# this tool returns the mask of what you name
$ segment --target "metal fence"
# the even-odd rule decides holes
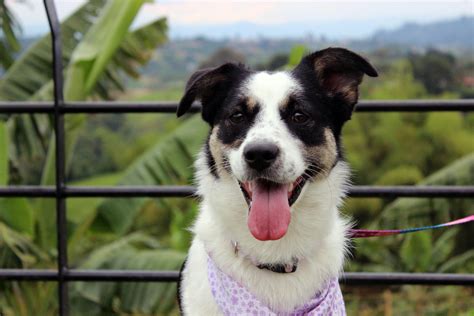
[[[66,199],[70,197],[193,197],[195,190],[192,186],[157,186],[153,187],[131,186],[109,187],[70,187],[65,184],[65,139],[64,118],[65,114],[86,113],[175,113],[177,104],[172,102],[64,102],[63,89],[62,57],[60,35],[60,25],[55,7],[54,0],[44,0],[47,15],[52,36],[53,75],[54,87],[54,102],[0,102],[0,113],[41,113],[52,114],[54,118],[54,130],[56,137],[56,186],[17,186],[0,188],[0,197],[25,197],[56,198],[56,211],[58,266],[56,270],[20,269],[0,269],[0,281],[52,281],[58,283],[59,315],[69,315],[68,290],[68,281],[120,281],[157,282],[176,282],[178,278],[178,271],[99,270],[86,270],[70,269],[68,264],[67,245]],[[341,280],[344,284],[355,285],[401,285],[405,284],[428,285],[455,285],[474,286],[474,274],[399,273],[345,273]],[[474,197],[474,186],[436,186],[422,187],[400,186],[355,186],[349,192],[350,197],[447,197],[470,198]],[[396,111],[415,112],[438,111],[474,111],[474,100],[448,100],[373,101],[362,101],[355,109],[359,112],[383,112]],[[199,112],[199,105],[194,105],[192,111]]]

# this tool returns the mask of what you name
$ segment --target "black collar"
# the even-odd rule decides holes
[[[266,269],[273,272],[278,273],[292,273],[296,271],[298,264],[298,259],[294,258],[292,263],[283,264],[279,263],[280,264],[259,264],[256,266],[260,269]]]
[[[291,263],[273,263],[275,264],[267,263],[256,263],[252,260],[249,258],[250,260],[254,265],[260,269],[264,269],[277,273],[291,273],[295,272],[298,266],[298,260],[297,258],[293,258]],[[241,249],[240,248],[238,242],[232,241],[232,245],[234,249],[234,253],[237,257]],[[244,257],[249,257],[244,255]]]

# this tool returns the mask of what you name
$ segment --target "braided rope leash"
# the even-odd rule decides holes
[[[362,238],[384,236],[411,233],[425,230],[436,229],[452,226],[459,225],[471,222],[474,222],[474,215],[471,215],[460,219],[445,223],[429,226],[410,228],[405,229],[387,230],[378,230],[356,229],[351,229],[349,232],[349,238]]]

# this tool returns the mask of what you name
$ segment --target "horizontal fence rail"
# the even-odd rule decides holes
[[[170,197],[196,197],[196,188],[193,186],[183,186],[161,185],[159,186],[64,186],[59,194],[65,197]],[[455,198],[474,198],[474,186],[371,186],[354,186],[348,190],[348,196],[357,198],[368,197],[393,198],[394,197],[419,197],[440,198],[444,197]],[[23,197],[52,198],[57,196],[57,192],[54,186],[11,186],[7,187],[0,187],[0,197]]]
[[[345,273],[340,278],[341,282],[348,285],[403,285],[407,284],[414,285],[451,285],[474,286],[474,275],[470,274],[417,273]],[[177,282],[179,277],[179,271],[160,271],[138,270],[81,270],[75,269],[63,271],[63,278],[67,281],[124,282]],[[59,275],[56,270],[39,270],[5,269],[0,271],[0,280],[39,281],[58,281]]]
[[[376,101],[370,100],[360,101],[356,106],[355,111],[360,112],[416,112],[439,111],[474,111],[474,99],[463,99],[459,100],[392,100]],[[97,101],[95,102],[65,102],[58,111],[61,113],[162,113],[175,113],[177,108],[178,103],[174,101],[138,102],[126,101]],[[0,104],[0,113],[52,113],[55,111],[53,102],[21,102],[17,101],[13,102],[8,102],[2,101]],[[189,110],[195,113],[200,111],[200,103],[195,103]]]

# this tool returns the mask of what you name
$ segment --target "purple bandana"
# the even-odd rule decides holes
[[[337,278],[330,280],[326,286],[321,292],[316,294],[312,299],[301,307],[290,313],[274,311],[262,303],[244,287],[237,282],[218,268],[210,257],[208,257],[208,278],[213,296],[222,313],[226,316],[248,315],[263,316],[270,316],[274,315],[283,316],[301,316],[305,315],[312,316],[346,316],[344,303]]]

